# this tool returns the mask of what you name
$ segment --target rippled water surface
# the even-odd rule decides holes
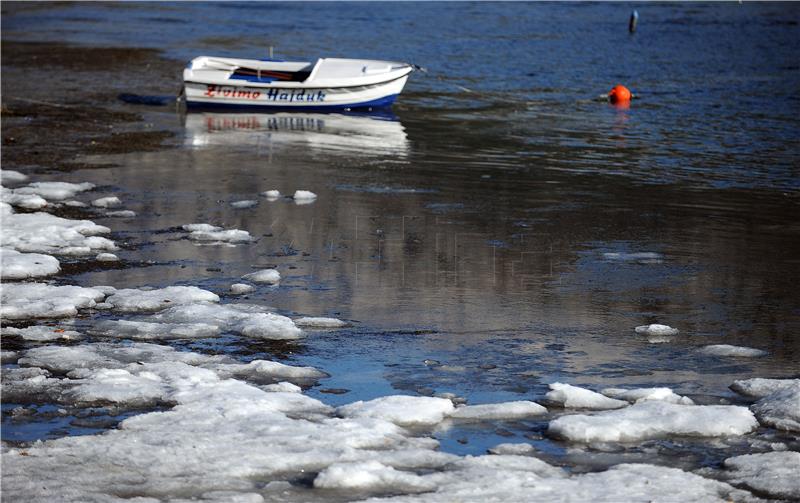
[[[277,266],[285,279],[279,287],[249,298],[288,313],[332,316],[352,321],[352,329],[313,333],[299,344],[259,346],[235,338],[187,344],[190,349],[231,352],[246,359],[275,355],[323,369],[333,376],[308,392],[332,405],[394,393],[429,394],[450,391],[475,403],[541,398],[550,382],[561,381],[594,387],[667,385],[703,404],[736,400],[727,387],[735,378],[796,376],[800,371],[800,149],[800,29],[799,4],[617,4],[437,3],[78,4],[19,12],[3,22],[4,38],[157,48],[179,61],[201,54],[260,56],[272,45],[282,58],[361,57],[410,61],[428,69],[414,74],[392,112],[376,116],[325,114],[183,114],[166,107],[140,107],[151,122],[178,133],[168,149],[91,160],[114,162],[115,168],[74,172],[72,178],[114,188],[138,218],[103,220],[128,247],[128,268],[81,272],[71,282],[125,286],[192,284],[220,292],[255,267]],[[478,453],[508,437],[526,438],[565,463],[581,464],[541,435],[545,422],[445,430],[439,434],[445,451]],[[196,221],[249,230],[259,241],[236,247],[197,247],[174,229]],[[697,466],[716,459],[713,446],[658,444],[665,457],[676,451],[675,465]],[[701,356],[696,348],[717,342],[767,349],[766,359]],[[659,322],[679,328],[680,334],[669,344],[651,344],[632,331],[636,325]],[[314,204],[298,205],[286,198],[271,203],[257,194],[268,189],[315,191],[319,196]],[[616,108],[596,98],[622,82],[638,96],[628,109]],[[635,6],[640,16],[638,32],[629,35],[626,20]],[[236,209],[228,203],[245,199],[260,200],[256,208]],[[641,446],[612,460],[647,458]]]

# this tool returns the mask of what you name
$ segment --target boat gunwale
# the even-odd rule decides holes
[[[414,71],[414,67],[409,65],[406,72],[399,76],[386,80],[368,84],[315,86],[313,85],[306,86],[296,84],[303,84],[303,82],[279,81],[279,84],[284,84],[290,82],[297,85],[289,86],[273,85],[273,83],[259,83],[247,81],[235,82],[230,79],[225,79],[224,83],[222,81],[208,82],[204,82],[197,80],[188,80],[184,79],[184,84],[216,85],[220,86],[243,87],[253,87],[269,89],[287,89],[292,90],[309,89],[337,89],[360,88],[367,88],[387,84],[408,76]]]

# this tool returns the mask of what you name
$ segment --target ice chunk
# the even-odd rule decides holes
[[[768,353],[762,350],[748,347],[736,346],[723,344],[705,346],[698,350],[702,354],[717,356],[749,357],[759,357],[766,356]]]
[[[230,286],[230,292],[235,295],[241,295],[253,292],[256,288],[251,285],[241,283],[237,283]]]
[[[560,417],[550,422],[548,432],[553,435],[574,441],[585,442],[628,442],[660,438],[675,435],[714,437],[746,434],[756,428],[758,423],[750,410],[744,407],[734,406],[711,406],[681,405],[658,401],[645,401],[630,406],[624,409],[604,412],[592,416],[586,415],[569,415]]]
[[[33,253],[21,253],[11,249],[0,248],[0,276],[6,280],[15,280],[42,277],[58,273],[60,270],[60,263],[56,258],[48,255]]]
[[[67,200],[62,203],[64,206],[78,208],[84,208],[89,206],[88,204],[80,201],[74,200]]]
[[[673,328],[667,325],[659,324],[652,324],[648,325],[637,326],[635,329],[635,333],[649,336],[671,336],[675,335],[679,333],[678,329]]]
[[[258,205],[258,201],[254,200],[242,200],[238,201],[234,201],[229,204],[234,208],[239,209],[245,209],[254,207]]]
[[[177,305],[205,302],[219,303],[219,297],[212,292],[192,286],[173,286],[154,290],[126,289],[115,290],[105,301],[113,305],[115,310],[123,312],[156,312]]]
[[[182,225],[182,229],[191,232],[212,232],[222,230],[222,227],[215,226],[205,223],[199,223],[195,224],[190,224]]]
[[[78,403],[112,402],[135,406],[153,405],[166,398],[168,394],[168,388],[161,377],[152,372],[141,372],[134,374],[125,369],[97,369],[84,374],[76,386],[67,392],[68,396]]]
[[[662,387],[657,388],[642,388],[632,389],[610,388],[603,389],[601,393],[609,397],[621,400],[625,400],[632,403],[650,400],[655,400],[688,405],[695,404],[690,398],[675,394],[670,388]]]
[[[454,406],[450,400],[432,397],[421,397],[396,395],[377,398],[367,402],[359,401],[338,408],[338,413],[344,417],[370,417],[379,418],[402,426],[425,425],[433,425],[439,423],[448,415],[453,414]]]
[[[53,182],[34,182],[25,187],[14,189],[17,194],[35,194],[49,201],[59,201],[73,198],[76,194],[93,189],[95,185],[87,182],[83,183]]]
[[[102,262],[114,262],[119,261],[119,259],[116,255],[109,253],[99,253],[95,258],[95,260]]]
[[[43,198],[34,194],[20,194],[13,190],[9,190],[3,187],[0,187],[0,200],[13,206],[28,209],[40,209],[48,205],[48,202]]]
[[[786,430],[800,432],[800,379],[795,379],[792,384],[763,397],[751,407],[761,423],[775,428],[781,430]]]
[[[545,398],[547,402],[567,408],[581,408],[598,410],[622,408],[628,405],[627,401],[616,400],[590,390],[562,383],[554,383],[549,385],[551,391],[546,394]]]
[[[107,217],[130,218],[137,216],[136,212],[129,210],[118,210],[114,211],[108,211],[103,214]]]
[[[273,201],[278,199],[282,196],[281,195],[280,191],[276,190],[268,190],[263,192],[259,195],[261,195],[266,198],[270,201]]]
[[[223,228],[202,223],[200,224],[191,224],[183,225],[182,228],[190,232],[189,239],[202,242],[223,243],[240,243],[252,241],[252,237],[247,231],[236,229],[225,230]]]
[[[38,325],[24,328],[2,327],[2,335],[15,335],[29,341],[42,342],[60,340],[77,340],[83,337],[80,332],[50,326]]]
[[[29,213],[27,214],[9,214],[3,220],[3,232],[0,236],[0,244],[5,248],[12,248],[22,252],[34,252],[63,255],[88,255],[100,251],[113,250],[117,249],[112,241],[97,235],[109,233],[110,229],[87,220],[71,220],[58,217],[45,213]]]
[[[318,474],[314,481],[314,486],[318,488],[354,490],[360,490],[374,492],[400,492],[407,493],[431,491],[436,488],[433,481],[412,473],[400,471],[374,460],[361,462],[345,463],[334,463]]]
[[[0,350],[0,363],[4,364],[11,363],[16,363],[19,357],[19,353],[15,351],[5,350]]]
[[[93,326],[90,333],[94,335],[142,340],[159,340],[201,338],[213,337],[219,334],[220,330],[219,326],[205,323],[163,323],[128,320],[109,320],[99,322]]]
[[[794,379],[774,379],[755,378],[751,379],[734,381],[730,388],[734,391],[743,395],[756,398],[762,398],[781,390],[795,387],[798,380]]]
[[[749,454],[729,458],[724,461],[724,467],[729,471],[725,476],[734,484],[742,484],[754,491],[772,498],[791,500],[800,500],[800,452],[770,452],[759,454]]]
[[[0,172],[0,183],[5,184],[20,183],[24,182],[28,180],[28,176],[18,171],[2,169]]]
[[[302,382],[317,380],[328,376],[329,375],[313,367],[305,367],[291,366],[272,361],[262,360],[255,360],[245,364],[225,364],[214,368],[222,377],[240,377],[258,381],[271,380],[294,380]]]
[[[303,190],[296,190],[292,198],[296,201],[305,201],[309,202],[315,200],[318,196],[314,193],[309,191]]]
[[[0,301],[2,317],[8,320],[15,320],[41,318],[56,318],[77,316],[78,309],[90,308],[106,297],[100,290],[75,286],[54,286],[38,283],[27,283],[21,284],[13,283],[3,285]]]
[[[473,420],[481,421],[486,420],[511,420],[546,414],[547,412],[546,408],[532,401],[514,401],[510,402],[492,404],[472,405],[460,407],[450,414],[450,417],[458,419]]]
[[[297,339],[302,337],[302,332],[289,318],[269,312],[261,306],[230,304],[225,305],[205,304],[193,304],[182,306],[175,306],[160,313],[154,317],[153,321],[172,323],[203,323],[219,327],[220,331],[234,332],[245,336],[276,340],[287,339]]]
[[[105,208],[120,206],[122,203],[118,197],[114,196],[110,196],[108,197],[104,197],[93,200],[91,204],[96,207]]]
[[[45,346],[29,349],[18,361],[19,365],[33,367],[40,367],[56,373],[64,374],[79,369],[124,368],[130,364],[169,362],[178,362],[190,365],[212,365],[230,361],[228,357],[204,355],[188,352],[180,352],[171,347],[146,343],[115,344],[109,343],[95,343],[67,346]]]
[[[530,455],[537,451],[532,445],[525,443],[502,443],[488,449],[489,454],[502,455]]]
[[[264,386],[263,389],[274,392],[283,392],[300,393],[302,392],[302,388],[296,385],[285,381],[281,382]]]
[[[335,318],[317,317],[302,317],[294,320],[295,324],[300,327],[319,328],[339,328],[348,326],[347,322]]]
[[[280,282],[281,277],[279,271],[272,269],[266,269],[244,275],[242,278],[243,279],[258,283],[275,284]]]
[[[633,253],[619,252],[609,252],[607,253],[603,253],[603,257],[607,260],[614,261],[632,261],[644,264],[655,264],[663,262],[663,255],[655,252],[637,252]]]

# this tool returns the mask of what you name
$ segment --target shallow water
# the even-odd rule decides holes
[[[313,332],[299,343],[256,344],[234,337],[184,344],[188,349],[231,353],[245,359],[274,356],[331,373],[307,393],[335,405],[396,393],[427,394],[452,392],[474,404],[543,397],[550,382],[562,381],[590,387],[666,385],[705,404],[738,400],[726,387],[735,379],[800,375],[799,211],[800,67],[797,62],[800,10],[797,4],[649,4],[639,8],[639,30],[632,37],[626,30],[631,7],[621,4],[122,4],[69,5],[19,12],[3,18],[3,38],[159,48],[169,57],[187,59],[200,53],[258,56],[271,44],[283,58],[311,58],[327,55],[407,60],[429,69],[414,74],[392,113],[376,116],[324,114],[183,114],[166,107],[119,106],[146,113],[149,122],[178,133],[165,150],[86,160],[114,163],[114,167],[72,172],[70,181],[92,181],[139,215],[131,219],[90,218],[113,229],[127,267],[80,270],[63,281],[83,285],[146,286],[193,284],[221,293],[251,270],[275,265],[285,278],[279,287],[260,290],[247,299],[292,314],[333,316],[353,322],[352,329]],[[459,426],[434,432],[447,452],[476,454],[502,441],[529,441],[559,463],[582,470],[634,459],[691,468],[713,464],[748,446],[719,451],[711,443],[674,441],[628,447],[587,460],[542,435],[548,421]],[[178,228],[195,221],[248,230],[258,242],[232,247],[195,245]],[[749,359],[700,355],[696,348],[720,342],[768,350],[767,358]],[[681,329],[672,342],[652,345],[632,331],[635,326],[658,322]],[[596,99],[620,81],[639,96],[627,110]],[[11,419],[3,421],[4,440],[59,437],[62,421],[44,433],[17,430]],[[285,197],[271,203],[257,194],[271,188],[290,195],[297,189],[313,190],[319,198],[302,206]],[[258,199],[255,208],[235,209],[230,202]],[[214,19],[214,24],[189,23],[187,19]]]

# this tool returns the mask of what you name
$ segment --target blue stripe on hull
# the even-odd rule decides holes
[[[310,111],[359,110],[373,108],[383,108],[390,107],[400,94],[394,94],[374,100],[365,102],[343,105],[314,105],[306,106],[278,105],[257,103],[249,104],[235,104],[220,102],[206,102],[186,101],[187,108],[199,109],[253,110],[253,109],[277,111]]]

